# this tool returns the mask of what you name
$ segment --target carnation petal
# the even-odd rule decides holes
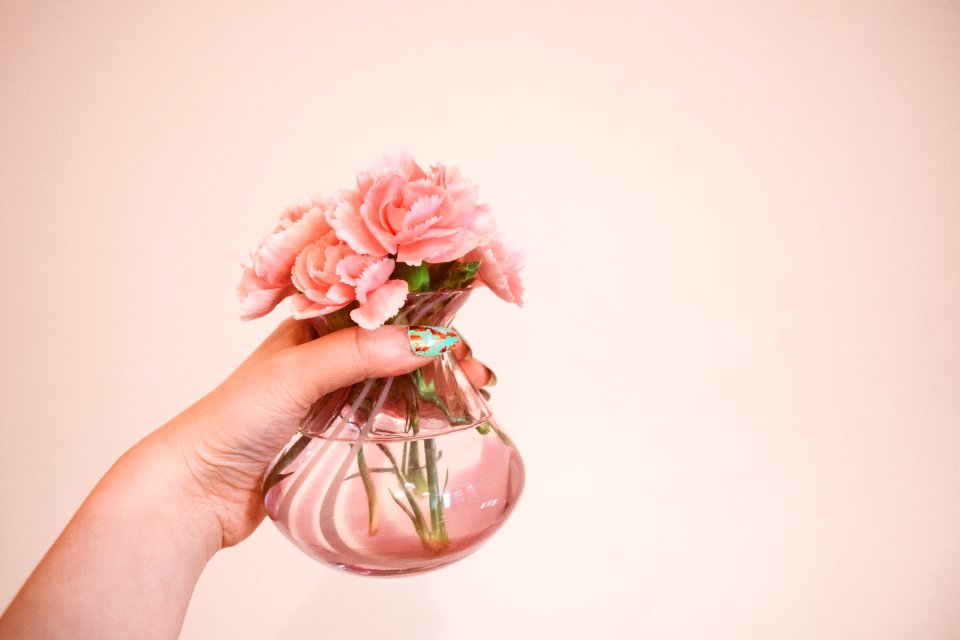
[[[523,251],[516,245],[507,239],[502,233],[498,233],[488,245],[474,251],[469,258],[473,260],[480,260],[478,275],[479,279],[499,297],[506,301],[522,306],[522,299],[524,290],[519,273],[523,266],[524,256]]]
[[[366,226],[368,233],[385,249],[385,253],[396,253],[396,243],[393,236],[395,230],[390,227],[390,222],[387,218],[394,197],[402,187],[402,181],[400,177],[395,175],[386,175],[378,178],[367,193],[359,209],[359,217]]]
[[[355,296],[354,288],[342,283],[337,283],[330,287],[327,292],[326,298],[335,304],[346,304],[354,300]]]
[[[356,252],[377,256],[385,256],[390,252],[371,234],[355,205],[347,201],[342,201],[329,217],[329,223],[336,231],[338,236]]]
[[[402,280],[391,280],[374,290],[368,293],[366,302],[350,312],[350,317],[360,326],[365,329],[375,329],[383,324],[400,310],[406,300],[408,289],[408,283]]]
[[[404,245],[416,240],[420,239],[431,230],[431,227],[441,220],[435,216],[428,219],[417,225],[404,230],[397,234],[398,251]],[[427,237],[434,237],[453,234],[455,230],[445,229],[433,230],[433,234]]]
[[[340,276],[335,272],[336,267],[345,260],[343,253],[347,249],[336,236],[335,232],[331,232],[319,240],[309,245],[297,256],[292,272],[292,284],[302,293],[302,297],[298,297],[294,309],[299,309],[298,313],[306,313],[308,301],[315,306],[310,307],[311,313],[324,306],[341,307],[354,299],[353,287],[343,283]]]
[[[462,229],[456,229],[450,235],[427,237],[404,245],[399,248],[397,256],[398,261],[412,265],[418,265],[425,260],[432,263],[448,262],[459,259],[478,246],[480,242],[480,238]]]
[[[313,207],[286,228],[270,235],[261,244],[254,258],[254,268],[258,276],[274,284],[285,284],[297,256],[305,246],[326,234],[330,229],[323,211],[317,207]]]
[[[356,298],[362,304],[366,302],[369,294],[386,283],[394,269],[395,263],[392,259],[384,258],[367,266],[357,279],[356,284]]]
[[[245,321],[261,317],[269,313],[287,296],[295,292],[294,288],[289,285],[274,287],[263,279],[257,276],[252,267],[244,267],[242,278],[237,290],[240,301],[240,318]]]
[[[439,220],[436,214],[438,209],[442,206],[444,199],[442,195],[437,194],[422,196],[414,202],[410,207],[403,224],[404,229],[413,228],[428,220]]]
[[[370,262],[370,256],[355,254],[342,258],[336,266],[335,272],[344,283],[355,286],[359,277]]]
[[[297,294],[291,298],[291,302],[293,309],[293,316],[298,319],[304,319],[316,317],[330,313],[346,306],[346,304],[334,304],[315,302],[311,300],[302,294]]]
[[[283,288],[258,290],[249,292],[241,301],[240,310],[240,319],[244,321],[255,319],[264,316],[274,309],[283,299],[296,291],[293,287],[287,287]]]

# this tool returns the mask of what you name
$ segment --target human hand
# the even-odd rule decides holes
[[[264,517],[260,486],[266,468],[289,439],[312,404],[322,395],[368,378],[401,375],[426,364],[428,359],[411,352],[405,326],[385,326],[370,332],[352,327],[318,337],[310,322],[285,320],[222,384],[144,441],[143,446],[164,446],[177,453],[176,460],[187,471],[188,483],[182,484],[190,500],[207,518],[209,533],[219,548],[235,545],[250,535]],[[462,340],[454,352],[471,383],[478,387],[493,381],[492,372],[472,357],[469,348]]]
[[[76,637],[117,638],[177,636],[193,589],[208,559],[220,548],[238,543],[251,533],[264,517],[259,485],[268,465],[294,433],[310,406],[322,395],[368,378],[405,374],[429,362],[429,358],[413,354],[404,326],[385,326],[370,332],[351,327],[318,338],[309,322],[285,320],[219,387],[127,451],[98,483],[0,619],[0,638]],[[491,382],[492,373],[474,359],[462,341],[454,352],[468,378],[477,386]]]

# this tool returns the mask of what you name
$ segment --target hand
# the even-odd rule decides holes
[[[318,338],[309,323],[287,320],[220,386],[124,454],[96,486],[0,619],[0,638],[170,638],[178,635],[195,583],[210,557],[220,548],[238,543],[250,534],[264,518],[259,485],[269,463],[294,434],[301,418],[315,400],[324,394],[367,378],[406,374],[430,360],[412,353],[404,326],[385,326],[373,331],[348,328]],[[455,353],[468,377],[478,386],[492,380],[489,370],[474,360],[462,341]]]
[[[310,323],[291,319],[285,321],[221,385],[155,433],[155,440],[174,447],[189,474],[190,498],[207,515],[219,548],[234,545],[249,536],[264,517],[260,485],[267,466],[296,431],[298,424],[315,400],[329,392],[368,378],[405,374],[425,364],[429,359],[411,353],[405,327],[386,326],[370,332],[353,327],[318,337]],[[469,348],[462,340],[455,352],[467,377],[478,387],[492,380],[491,371],[471,357]]]

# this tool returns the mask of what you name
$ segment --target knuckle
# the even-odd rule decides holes
[[[375,352],[372,339],[370,332],[362,330],[358,328],[353,328],[353,334],[352,347],[354,359],[359,372],[365,376],[371,374],[375,358]]]
[[[298,361],[292,352],[285,350],[273,355],[267,364],[265,373],[272,392],[269,396],[276,405],[283,407],[300,407],[309,401],[304,395]]]

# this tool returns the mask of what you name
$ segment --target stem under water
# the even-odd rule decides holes
[[[427,485],[422,464],[420,460],[420,440],[413,439],[406,448],[406,455],[404,459],[404,474],[413,484],[415,493],[421,493],[427,489]],[[409,425],[414,438],[420,433],[420,420],[419,411],[415,395],[408,402]]]
[[[391,497],[410,519],[424,548],[438,554],[447,548],[449,540],[444,521],[442,494],[439,484],[438,462],[440,455],[434,439],[423,440],[424,464],[420,460],[420,440],[413,440],[404,444],[399,463],[387,444],[377,444],[388,461],[407,504],[395,492],[390,492]],[[420,420],[417,389],[411,387],[407,405],[408,424],[414,438],[420,431]],[[363,459],[358,457],[358,466],[366,488],[368,479],[372,486],[372,472]],[[430,519],[428,524],[420,507],[418,496],[424,494],[428,496]],[[373,490],[371,486],[368,490],[368,504]]]
[[[364,452],[362,446],[358,453],[357,463],[364,487],[367,498],[368,506],[368,535],[372,536],[376,534],[378,529],[377,520],[377,513],[376,509],[377,505],[376,491],[371,472],[366,462]]]
[[[426,439],[424,443],[428,480],[432,535],[434,544],[442,545],[438,550],[445,548],[448,540],[444,519],[442,499],[437,470],[437,451],[434,439]]]
[[[416,498],[411,489],[412,485],[403,474],[395,458],[387,445],[383,444],[378,444],[378,446],[387,458],[391,465],[395,473],[399,485],[410,505],[408,509],[395,495],[391,494],[397,503],[407,514],[410,517],[419,536],[426,546],[430,534],[418,504]]]
[[[412,379],[414,388],[418,397],[423,400],[437,407],[453,425],[460,425],[470,423],[471,419],[468,415],[454,416],[438,394],[433,380],[428,382],[424,377],[419,369],[407,374]]]
[[[443,511],[444,507],[439,482],[437,464],[439,457],[434,438],[429,438],[423,441],[426,472],[426,489],[428,493],[431,524],[431,534],[429,540],[424,539],[424,545],[429,549],[438,553],[442,551],[448,546],[449,538],[446,530]],[[414,434],[418,434],[420,420],[418,398],[424,398],[423,389],[425,385],[422,374],[417,370],[412,378],[415,383],[413,396],[410,404],[411,424]],[[418,443],[415,439],[412,444],[411,450],[419,451]],[[422,479],[422,472],[417,473]]]

